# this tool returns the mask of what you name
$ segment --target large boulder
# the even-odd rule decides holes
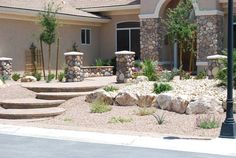
[[[148,77],[144,76],[139,76],[135,79],[135,83],[137,83],[137,84],[141,82],[148,82],[149,81]]]
[[[21,82],[36,82],[38,80],[33,76],[26,76],[21,78]]]
[[[200,97],[193,101],[189,103],[189,104],[186,111],[187,114],[204,114],[219,113],[223,113],[224,111],[222,106],[222,102],[220,101],[216,98],[212,96],[202,96],[204,97]]]
[[[114,103],[115,94],[111,92],[107,92],[103,90],[97,90],[99,91],[95,91],[87,95],[85,101],[91,103],[95,101],[101,101],[106,103],[110,105],[113,105]]]
[[[189,102],[187,98],[188,97],[183,95],[179,96],[175,95],[171,93],[163,93],[159,95],[158,94],[157,100],[157,104],[158,108],[165,110],[182,114],[186,112],[186,108],[187,108]]]
[[[157,96],[156,94],[139,94],[139,93],[136,95],[138,100],[137,103],[137,105],[141,107],[150,107],[154,106],[156,102]]]
[[[116,96],[115,100],[118,105],[123,106],[133,106],[137,105],[138,101],[138,99],[136,95],[132,93],[126,92],[121,92]]]

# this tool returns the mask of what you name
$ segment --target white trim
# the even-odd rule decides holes
[[[80,34],[81,38],[81,45],[91,45],[91,35],[92,31],[91,28],[81,28]],[[82,30],[85,30],[85,43],[83,43],[82,42]],[[89,43],[86,43],[87,41],[87,30],[89,30],[90,34],[90,39]]]
[[[63,54],[65,55],[63,56],[80,56],[84,55],[84,53],[78,52],[67,52]]]
[[[140,9],[141,7],[141,5],[139,4],[137,5],[133,5],[117,6],[112,6],[102,7],[86,8],[77,8],[82,10],[84,11],[91,12],[97,12],[112,11],[125,10],[136,9]]]
[[[119,51],[114,53],[116,54],[114,55],[135,55],[135,52],[129,51]]]
[[[14,59],[5,57],[0,57],[0,61],[12,61]]]

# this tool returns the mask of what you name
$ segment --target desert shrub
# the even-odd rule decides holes
[[[219,128],[220,124],[220,119],[216,118],[217,117],[210,115],[206,115],[208,116],[202,116],[202,117],[200,116],[196,118],[196,123],[197,127],[204,129],[208,129]]]
[[[112,110],[112,107],[104,102],[102,101],[96,100],[98,101],[94,101],[91,105],[90,110],[91,113],[104,113]]]
[[[103,88],[106,92],[113,92],[118,90],[118,88],[114,86],[107,86]]]
[[[207,75],[208,74],[204,71],[200,71],[202,72],[199,72],[197,76],[194,78],[199,80],[202,79],[206,79]]]
[[[140,71],[143,67],[143,65],[142,61],[139,60],[135,60],[134,65],[134,67],[140,69]]]
[[[154,86],[154,91],[153,92],[157,94],[158,94],[169,91],[173,89],[171,85],[167,83],[161,83],[159,84],[155,83]]]
[[[119,116],[120,117],[113,117],[107,122],[112,124],[121,123],[125,123],[132,122],[132,118],[127,118]]]
[[[149,60],[145,60],[143,63],[143,67],[142,72],[143,70],[143,75],[148,77],[149,81],[156,81],[158,79],[156,71],[156,65],[153,61]]]
[[[37,79],[35,80],[40,81],[42,77],[42,73],[37,71],[32,75]]]
[[[145,116],[154,114],[156,111],[154,108],[149,108],[143,107],[145,108],[139,108],[137,112],[137,115],[141,116]]]
[[[18,81],[20,78],[20,74],[19,73],[15,73],[12,75],[12,79],[15,81]]]
[[[2,76],[0,76],[0,79],[5,85],[6,81],[10,78],[8,76],[4,75]]]
[[[164,111],[161,115],[157,114],[152,114],[152,115],[155,119],[159,125],[161,125],[165,123],[166,122],[165,117]]]
[[[46,78],[46,82],[48,83],[52,81],[55,77],[55,75],[51,73],[50,72]]]
[[[94,65],[99,66],[110,66],[111,64],[111,60],[105,59],[99,59],[101,58],[95,60],[96,64]]]
[[[65,76],[65,73],[64,72],[60,72],[58,76],[58,81],[61,82],[62,82]]]

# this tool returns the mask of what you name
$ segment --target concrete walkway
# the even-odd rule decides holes
[[[130,135],[110,134],[92,132],[72,131],[51,129],[47,129],[31,127],[27,127],[8,125],[0,125],[0,134],[7,134],[12,135],[32,137],[52,139],[66,140],[82,142],[89,143],[108,144],[113,145],[119,145],[129,147],[137,147],[153,149],[159,149],[175,151],[179,151],[199,153],[212,154],[228,156],[236,156],[236,149],[235,151],[236,140],[224,139],[201,140],[193,139],[183,139],[175,137],[151,137]]]

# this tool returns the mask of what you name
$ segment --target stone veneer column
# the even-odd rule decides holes
[[[10,77],[12,73],[12,58],[7,58],[3,57],[1,58],[0,59],[0,76],[4,76],[10,78]]]
[[[134,67],[135,53],[136,52],[125,51],[115,52],[116,58],[116,65],[117,73],[116,71],[117,78],[117,82],[120,83],[125,83],[132,79],[132,68]]]
[[[66,52],[68,53],[64,53],[65,57],[65,59],[67,67],[65,74],[66,82],[79,82],[84,80],[84,74],[82,69],[81,68],[83,64],[83,53],[77,52]]]
[[[197,41],[197,66],[200,66],[207,67],[207,56],[211,55],[220,54],[223,48],[223,36],[224,38],[223,31],[224,33],[223,26],[224,28],[223,20],[223,16],[221,15],[200,15],[202,16],[197,16]]]
[[[143,60],[147,59],[154,60],[159,60],[159,54],[162,47],[164,43],[164,26],[161,18],[145,18],[141,19],[140,39],[141,51],[141,59]]]

